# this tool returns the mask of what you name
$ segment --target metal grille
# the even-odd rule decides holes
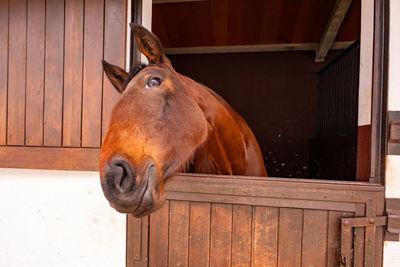
[[[360,55],[360,44],[358,40],[337,58],[329,64],[318,73],[318,82],[316,104],[315,137],[321,137],[346,136],[357,136],[358,106],[359,69]]]

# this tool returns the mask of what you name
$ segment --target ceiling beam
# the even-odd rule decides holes
[[[207,0],[152,0],[152,3],[155,4],[173,3],[188,2],[194,2],[209,1]]]
[[[331,48],[334,41],[336,37],[342,23],[351,4],[352,0],[337,0],[334,8],[331,14],[330,18],[323,34],[321,40],[317,49],[316,48],[316,53],[315,62],[323,62],[327,54]]]
[[[254,52],[265,52],[288,51],[315,51],[319,45],[318,43],[301,43],[297,44],[278,44],[256,45],[249,45],[227,46],[215,46],[193,47],[164,48],[165,53],[170,55],[175,54],[199,54],[222,53],[231,53]],[[345,49],[353,43],[352,41],[348,42],[335,42],[331,47],[331,49]]]

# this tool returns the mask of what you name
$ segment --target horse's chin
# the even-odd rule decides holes
[[[136,207],[122,206],[110,202],[110,206],[120,213],[129,214],[130,214],[138,218],[148,215],[156,211],[163,206],[163,205],[165,201],[165,197],[156,201],[152,200],[145,200],[145,196],[143,196],[143,198],[139,205]]]

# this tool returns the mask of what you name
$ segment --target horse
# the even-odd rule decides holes
[[[108,128],[101,149],[99,167],[101,184],[104,195],[114,209],[122,213],[132,214],[136,217],[142,217],[159,209],[165,201],[164,186],[168,178],[179,172],[190,170],[196,173],[256,176],[267,176],[260,147],[252,131],[243,118],[220,96],[212,90],[175,71],[170,60],[166,57],[159,39],[144,27],[130,23],[139,51],[147,57],[149,63],[136,65],[127,73],[121,68],[102,60],[103,69],[111,84],[121,93],[121,97],[113,109]]]

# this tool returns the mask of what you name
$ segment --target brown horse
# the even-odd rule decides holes
[[[104,194],[112,206],[119,212],[130,213],[138,217],[146,215],[158,209],[165,202],[164,184],[168,178],[180,171],[186,171],[189,167],[196,173],[249,175],[256,176],[267,176],[259,146],[254,135],[244,120],[215,92],[185,76],[176,72],[165,54],[158,38],[140,25],[131,25],[139,51],[147,57],[149,62],[148,66],[140,65],[132,69],[129,74],[122,69],[103,61],[103,68],[110,81],[122,95],[113,110],[108,130],[101,149],[100,168],[101,183]]]

